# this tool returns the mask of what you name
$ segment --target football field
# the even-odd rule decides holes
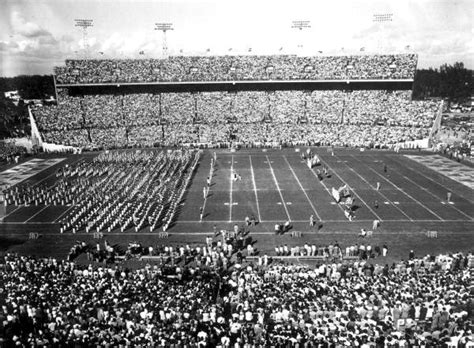
[[[246,216],[254,216],[260,223],[250,227],[250,233],[256,241],[256,249],[268,253],[277,245],[329,244],[336,241],[342,246],[363,243],[378,245],[386,244],[394,257],[405,257],[412,248],[421,254],[451,251],[472,251],[474,243],[474,172],[472,168],[437,155],[414,152],[396,153],[388,151],[336,149],[333,155],[324,148],[312,148],[321,160],[321,165],[310,169],[294,149],[264,151],[257,149],[236,151],[217,150],[216,168],[206,198],[203,192],[210,169],[212,150],[204,151],[192,182],[188,188],[176,222],[169,229],[170,237],[164,240],[157,238],[157,232],[150,232],[147,227],[138,232],[130,230],[123,232],[117,230],[105,234],[105,238],[113,243],[125,246],[130,241],[138,241],[146,245],[161,243],[200,243],[215,230],[232,229],[235,224],[242,225]],[[0,229],[1,239],[17,241],[8,249],[21,252],[64,257],[75,240],[94,242],[91,233],[60,234],[58,221],[68,213],[70,206],[41,206],[9,206]],[[56,180],[55,172],[63,165],[84,159],[89,160],[96,154],[70,155],[62,161],[52,161],[52,166],[24,179],[31,184],[39,183],[50,185]],[[351,222],[345,217],[343,208],[334,201],[330,190],[347,185],[355,200],[355,219]],[[371,231],[374,219],[382,222],[372,237],[363,239],[356,237],[362,227]],[[289,221],[291,225],[290,231],[282,236],[274,234],[274,226]],[[325,166],[331,176],[319,180],[316,172]],[[38,232],[42,238],[27,241],[29,232]],[[310,215],[320,222],[318,227],[309,227]],[[302,231],[302,238],[291,238],[291,231]],[[436,231],[438,238],[427,238],[427,231]],[[233,171],[241,177],[237,180],[231,180]],[[451,201],[447,201],[447,192],[452,192]],[[203,210],[203,218],[200,222],[200,206]]]

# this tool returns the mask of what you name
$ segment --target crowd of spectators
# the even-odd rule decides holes
[[[398,54],[394,55],[325,56],[301,57],[289,55],[253,56],[214,56],[204,57],[173,56],[166,59],[150,59],[136,60],[132,59],[88,60],[66,60],[65,66],[55,68],[56,80],[59,84],[100,83],[180,82],[191,81],[219,81],[262,80],[319,80],[410,79],[414,77],[417,61],[417,56],[413,54]]]
[[[59,144],[63,145],[68,146],[80,147],[86,149],[93,147],[89,133],[89,130],[85,129],[77,129],[79,130],[55,131],[49,131],[41,133],[43,141],[47,143]]]
[[[394,126],[419,127],[430,128],[439,109],[439,102],[431,101],[411,101],[411,91],[372,91],[362,90],[360,91],[353,91],[350,93],[346,93],[345,103],[348,107],[344,109],[344,119],[351,124],[373,124],[374,122]]]
[[[450,120],[443,120],[441,126],[434,134],[432,140],[434,147],[441,153],[452,159],[459,161],[465,161],[467,160],[472,162],[474,157],[474,142],[473,129],[468,122],[457,122]]]
[[[459,254],[431,256],[399,262],[389,266],[369,264],[363,261],[348,263],[323,263],[317,266],[294,265],[277,262],[259,265],[255,263],[232,263],[226,268],[206,264],[187,266],[164,264],[131,270],[120,266],[105,267],[83,266],[71,262],[6,254],[1,263],[0,286],[2,297],[0,316],[0,336],[6,346],[156,346],[221,347],[268,346],[301,347],[329,346],[352,347],[467,347],[473,345],[472,321],[472,299],[469,292],[470,281],[469,256]]]
[[[159,125],[160,121],[159,117],[160,113],[160,98],[159,100],[160,95],[156,95],[147,93],[141,94],[126,94],[121,97],[122,111],[125,125],[130,127],[153,126]]]
[[[342,260],[343,257],[349,258],[350,257],[358,258],[361,260],[366,260],[381,256],[386,256],[388,250],[386,245],[380,246],[378,245],[374,246],[368,243],[355,244],[346,246],[347,247],[341,246],[336,240],[335,243],[326,245],[320,245],[305,243],[305,245],[289,247],[287,244],[275,246],[275,255],[278,256],[305,257],[319,257],[328,260]]]
[[[427,137],[439,107],[439,103],[428,101],[411,101],[410,91],[368,90],[342,91],[333,90],[296,91],[260,91],[214,92],[109,95],[66,96],[58,106],[40,108],[34,112],[44,141],[86,148],[119,148],[156,145],[206,144],[210,146],[228,146],[233,142],[245,146],[311,144],[354,146],[386,146]]]
[[[34,110],[35,119],[39,129],[42,132],[67,131],[84,129],[86,123],[82,106],[82,98],[71,97],[64,93],[61,93],[58,97],[57,105],[41,107]],[[111,118],[110,114],[107,118]]]
[[[8,164],[18,162],[19,158],[24,156],[27,154],[27,150],[25,147],[16,145],[12,143],[4,141],[0,141],[0,164],[4,163],[4,162]]]

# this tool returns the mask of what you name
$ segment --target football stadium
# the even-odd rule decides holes
[[[473,163],[464,157],[452,157],[434,150],[435,137],[443,130],[443,99],[415,100],[412,96],[419,57],[417,53],[367,53],[362,50],[356,54],[321,55],[277,54],[175,55],[153,58],[68,58],[54,69],[55,104],[28,107],[31,144],[38,150],[27,156],[17,155],[14,145],[2,143],[0,232],[1,250],[1,315],[0,346],[55,347],[473,347],[474,187]]]

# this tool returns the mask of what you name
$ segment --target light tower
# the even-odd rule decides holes
[[[306,29],[311,28],[310,21],[292,21],[291,29],[299,29],[299,30],[301,33],[303,29]],[[303,49],[303,45],[301,42],[298,46],[301,50]],[[301,40],[302,40],[301,36],[300,39]]]
[[[377,53],[381,53],[382,47],[382,37],[384,33],[383,29],[384,25],[384,23],[391,22],[393,21],[393,14],[391,13],[383,13],[381,14],[375,14],[373,15],[373,19],[372,21],[377,24],[378,37],[377,48],[379,52]]]
[[[88,47],[87,32],[88,28],[93,26],[93,20],[91,19],[75,19],[75,27],[79,27],[82,28],[83,40],[84,58],[87,58],[88,54]]]
[[[166,58],[168,55],[168,49],[167,45],[166,32],[170,30],[174,30],[173,25],[172,23],[155,23],[155,29],[153,30],[158,30],[163,32],[162,40],[163,52],[163,56]]]

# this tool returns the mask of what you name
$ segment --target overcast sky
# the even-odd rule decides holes
[[[285,54],[322,55],[360,54],[414,52],[419,54],[418,68],[438,67],[444,63],[464,62],[466,67],[474,70],[473,23],[474,13],[474,0],[440,0],[436,1],[414,0],[346,1],[342,0],[280,1],[215,0],[211,1],[172,0],[166,1],[109,0],[0,0],[0,76],[13,76],[21,74],[52,74],[54,66],[63,65],[66,58],[81,58],[85,54],[82,29],[74,26],[74,19],[92,19],[94,26],[88,29],[88,56],[98,58],[162,58],[163,32],[153,30],[156,22],[172,22],[175,30],[167,32],[168,52],[172,55]],[[309,20],[311,28],[300,30],[290,28],[293,20]],[[374,14],[389,14],[393,14],[392,21],[379,23],[373,21]]]

